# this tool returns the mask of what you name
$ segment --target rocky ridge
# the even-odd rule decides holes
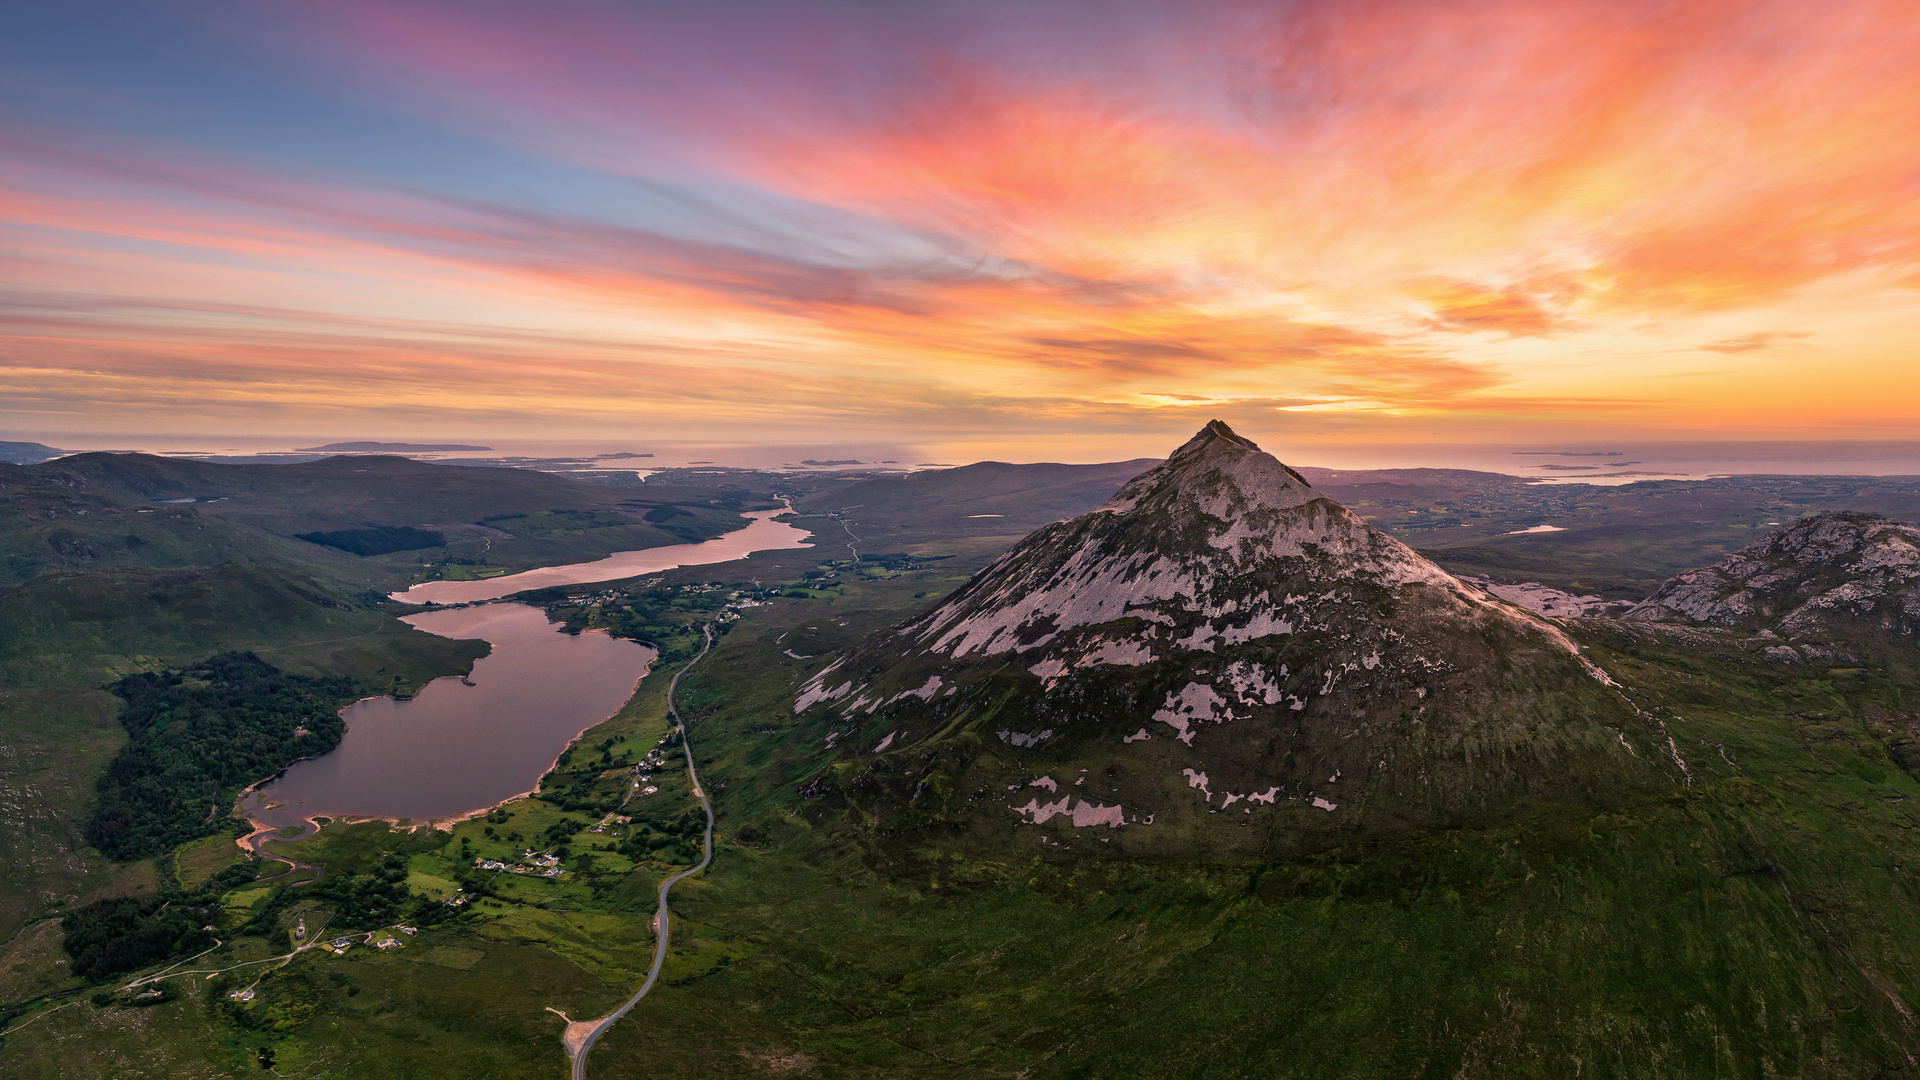
[[[991,833],[1017,824],[1100,829],[1107,844],[1162,846],[1228,811],[1244,826],[1207,842],[1270,846],[1276,836],[1359,824],[1432,823],[1490,812],[1515,799],[1566,796],[1600,799],[1670,780],[1638,714],[1555,623],[1466,585],[1316,490],[1301,476],[1217,420],[1094,512],[1038,529],[932,610],[836,659],[802,686],[791,707],[821,730],[819,749],[860,751],[836,768],[840,788],[878,815]]]
[[[1830,512],[1809,516],[1723,558],[1715,565],[1678,574],[1624,617],[1646,622],[1693,622],[1776,633],[1792,639],[1855,635],[1863,631],[1910,635],[1920,626],[1920,527],[1867,512]]]

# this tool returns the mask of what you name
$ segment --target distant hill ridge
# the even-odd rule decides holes
[[[0,462],[23,465],[35,464],[56,458],[62,453],[59,449],[35,442],[18,442],[0,441]]]
[[[301,452],[390,453],[484,451],[493,451],[491,446],[456,444],[427,444],[366,441],[332,443],[315,447],[295,448]]]

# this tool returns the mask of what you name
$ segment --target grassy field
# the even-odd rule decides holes
[[[880,616],[913,606],[909,583],[848,587],[847,604],[778,603],[739,625],[694,680],[695,738],[723,816],[719,861],[676,896],[677,932],[663,985],[596,1050],[590,1075],[1057,1076],[1903,1075],[1917,970],[1911,828],[1916,785],[1860,716],[1871,704],[1902,705],[1907,690],[1857,674],[1784,672],[1740,659],[1723,641],[1687,642],[1601,625],[1589,644],[1672,731],[1696,779],[1667,795],[1603,813],[1551,808],[1499,828],[1360,840],[1289,860],[1255,863],[968,854],[876,835],[750,778],[780,773],[778,692],[805,667],[771,660],[809,626],[820,645],[859,629],[851,604]],[[232,1072],[253,1069],[258,1045],[274,1047],[283,1075],[349,1067],[354,1075],[532,1075],[561,1068],[550,1006],[576,1017],[601,1011],[644,966],[650,893],[665,865],[635,865],[597,852],[588,833],[593,866],[573,880],[509,879],[457,927],[428,931],[394,955],[308,956],[315,975],[285,991],[314,994],[312,1019],[269,1036],[231,1031],[189,1000],[153,1007],[147,1061],[185,1068],[219,1051]],[[368,871],[389,851],[409,853],[412,873],[453,882],[471,857],[506,857],[558,822],[597,819],[526,799],[445,833],[396,833],[377,823],[331,825],[295,851],[347,874]],[[24,1062],[81,1036],[124,1047],[133,1038],[89,1006],[75,1006],[9,1038]],[[652,745],[666,729],[656,688],[581,742],[618,758]],[[659,769],[662,790],[639,817],[665,822],[688,806],[683,783]],[[486,1002],[486,1028],[463,1026],[475,1002]]]
[[[1689,782],[1611,806],[1540,805],[1492,827],[1341,836],[1281,857],[1128,857],[1059,847],[1072,829],[1058,820],[1001,849],[877,827],[862,813],[796,791],[816,771],[854,760],[793,718],[792,689],[864,635],[929,606],[1005,545],[972,491],[959,487],[941,512],[970,524],[913,531],[917,493],[846,499],[859,485],[821,480],[803,502],[821,545],[541,598],[566,623],[687,638],[736,591],[781,597],[747,610],[681,684],[681,704],[719,820],[715,865],[674,892],[675,934],[661,985],[595,1049],[588,1075],[905,1077],[1906,1076],[1920,1052],[1920,783],[1907,769],[1920,712],[1920,665],[1899,649],[1856,669],[1766,665],[1737,635],[1587,622],[1574,630],[1685,760]],[[663,693],[680,652],[670,654],[619,714],[582,736],[533,797],[439,831],[340,821],[283,850],[349,887],[396,872],[420,911],[447,916],[387,952],[358,943],[338,957],[313,949],[259,981],[247,1024],[225,1002],[246,980],[181,977],[178,996],[152,1006],[37,1005],[5,1030],[0,1075],[117,1076],[284,1076],[558,1076],[565,1067],[557,1009],[577,1019],[601,1014],[632,990],[652,955],[648,919],[660,878],[693,857],[694,803],[669,734]],[[277,635],[246,644],[286,668],[408,683],[466,661],[471,648],[407,632],[378,609],[334,609],[302,596],[339,597],[322,583],[231,568],[175,586],[136,568],[69,579],[49,574],[0,599],[0,666],[8,791],[35,792],[11,830],[5,911],[43,912],[42,902],[207,880],[232,857],[216,836],[153,862],[114,868],[72,846],[90,777],[119,744],[113,701],[96,687],[124,671],[197,660],[266,625]],[[249,882],[225,892],[222,936],[284,902],[271,935],[255,926],[194,967],[216,967],[284,952],[288,918],[335,926],[326,904]],[[19,1002],[66,986],[55,923],[22,917],[0,960],[0,999]],[[1546,555],[1567,582],[1618,556],[1630,581],[1713,541],[1707,532],[1639,555],[1632,530],[1588,536]],[[479,870],[475,860],[516,861],[529,849],[564,850],[560,879]],[[900,528],[854,563],[830,544]]]
[[[1361,837],[1278,861],[1101,858],[1036,848],[993,855],[893,835],[794,797],[788,782],[820,764],[818,755],[790,744],[782,694],[809,666],[784,655],[795,641],[824,650],[925,601],[913,578],[845,583],[832,601],[779,601],[744,618],[683,685],[704,775],[722,816],[716,865],[675,892],[676,933],[662,985],[596,1049],[589,1075],[1035,1076],[1904,1076],[1920,979],[1920,894],[1915,781],[1892,758],[1892,729],[1863,718],[1912,706],[1904,682],[1860,672],[1786,671],[1753,661],[1729,639],[1596,623],[1584,630],[1593,653],[1674,736],[1694,783],[1604,812],[1549,806],[1496,828]],[[149,1039],[148,1062],[246,1072],[268,1045],[283,1075],[535,1075],[561,1069],[553,1007],[576,1017],[602,1012],[645,968],[652,889],[669,863],[620,857],[615,834],[572,833],[568,875],[556,882],[503,874],[454,926],[431,930],[389,955],[358,947],[342,957],[302,954],[312,972],[278,992],[310,996],[310,1019],[277,1032],[242,1032],[187,998],[145,1011],[170,1022],[138,1029],[88,1004],[70,1007],[8,1037],[20,1063],[51,1061],[52,1047],[98,1040],[97,1076]],[[354,875],[399,852],[428,894],[470,877],[473,858],[511,858],[557,825],[601,819],[530,798],[443,832],[396,832],[379,823],[334,823],[290,852]],[[666,731],[660,680],[650,679],[621,715],[582,737],[575,758],[641,759]],[[666,826],[690,807],[683,777],[670,767],[650,772],[660,791],[632,810],[636,825]],[[591,760],[561,768],[551,784],[617,792],[628,776]]]
[[[1600,813],[1548,807],[1498,829],[1356,839],[1301,858],[1246,864],[1063,857],[1042,848],[992,859],[908,837],[887,837],[754,784],[763,800],[721,794],[725,846],[706,886],[677,904],[699,928],[684,948],[746,947],[749,956],[671,984],[610,1036],[596,1075],[702,1075],[803,1058],[821,1075],[1245,1076],[1904,1075],[1914,1032],[1909,1007],[1920,987],[1920,884],[1913,881],[1916,784],[1863,719],[1875,704],[1910,707],[1908,689],[1858,674],[1789,674],[1743,658],[1723,641],[1677,641],[1601,626],[1592,645],[1672,733],[1695,778],[1667,795]],[[765,645],[735,633],[705,673],[711,718],[695,728],[712,782],[779,768],[772,673],[742,687],[751,651],[776,672]]]

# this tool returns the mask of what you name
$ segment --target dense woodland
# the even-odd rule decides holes
[[[183,670],[128,675],[111,688],[128,703],[120,719],[130,738],[97,783],[98,799],[84,830],[88,841],[111,858],[125,860],[156,854],[178,844],[213,833],[227,824],[230,804],[242,789],[279,771],[294,760],[332,750],[345,732],[338,710],[353,690],[349,679],[304,677],[281,671],[250,653],[228,653]]]
[[[364,557],[387,554],[392,552],[444,546],[446,542],[444,533],[405,526],[395,526],[321,532],[296,533],[296,538],[320,545],[334,548]]]
[[[102,900],[63,917],[64,947],[72,959],[74,974],[96,978],[139,968],[181,953],[189,953],[212,947],[216,939],[201,927],[219,910],[217,904],[195,906],[164,897],[124,897]]]

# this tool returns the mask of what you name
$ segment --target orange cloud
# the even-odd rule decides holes
[[[1920,328],[1900,314],[1919,266],[1920,18],[1902,4],[1599,0],[1329,1],[1287,5],[1223,4],[946,15],[906,10],[886,19],[835,8],[772,10],[750,25],[701,11],[670,19],[616,8],[545,11],[351,2],[301,16],[307,63],[353,93],[617,195],[553,196],[296,169],[191,146],[128,140],[108,150],[35,132],[0,130],[0,318],[15,409],[195,395],[313,409],[379,400],[482,413],[646,413],[727,423],[920,424],[946,401],[968,423],[1030,423],[1034,405],[1106,422],[1205,401],[1296,413],[1496,417],[1636,414],[1647,425],[1836,423],[1847,402],[1809,407],[1776,355],[1819,342],[1835,380],[1889,365],[1872,340]],[[1892,376],[1865,409],[1891,427],[1920,399],[1920,375]],[[1698,400],[1682,399],[1661,357],[1700,349],[1735,358],[1724,372],[1685,372]]]
[[[1425,293],[1425,298],[1432,304],[1434,326],[1444,330],[1504,332],[1510,336],[1546,334],[1555,328],[1558,319],[1539,300],[1513,288],[1491,290],[1463,282],[1442,282]]]

